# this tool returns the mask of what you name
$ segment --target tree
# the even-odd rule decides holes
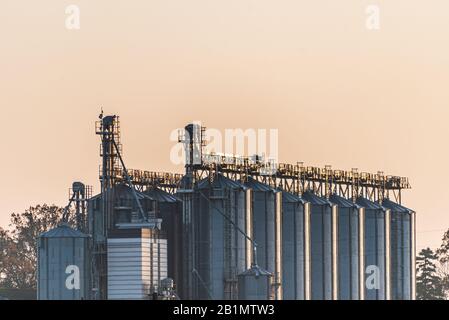
[[[444,233],[441,246],[437,250],[436,252],[438,256],[439,261],[438,272],[439,275],[442,280],[442,284],[445,295],[447,298],[449,295],[449,230],[448,230]]]
[[[429,248],[425,248],[427,249],[422,249],[417,258],[417,277],[416,281],[417,297],[418,300],[444,300],[444,293],[441,279],[437,273],[436,262],[438,262],[438,256]]]
[[[0,239],[2,246],[0,252],[0,285],[7,288],[28,289],[32,289],[36,288],[37,265],[37,239],[40,234],[57,226],[63,215],[64,209],[53,205],[47,205],[45,204],[32,207],[19,214],[13,213],[11,216],[10,231],[8,232],[2,229],[0,233]],[[68,219],[68,223],[73,226],[75,224],[73,211],[69,211]]]

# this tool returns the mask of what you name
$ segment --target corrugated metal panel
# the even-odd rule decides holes
[[[167,243],[166,239],[148,238],[118,238],[108,238],[108,299],[141,300],[148,299],[149,295],[159,286],[161,280],[167,278]]]
[[[413,211],[387,199],[383,199],[382,205],[391,210],[391,222],[390,226],[391,234],[390,233],[391,241],[390,245],[391,251],[391,298],[394,300],[412,300],[412,288],[413,284],[412,277],[412,267],[413,243],[412,220],[412,215]]]
[[[414,300],[416,299],[416,213],[412,211],[411,222],[411,243],[412,247],[411,252],[411,299]]]
[[[356,300],[360,299],[360,282],[363,282],[363,276],[360,278],[360,256],[359,252],[360,248],[360,220],[360,213],[361,207],[349,200],[334,194],[328,199],[338,206],[338,238],[337,236],[338,252],[337,258],[338,262],[338,298],[342,300]]]
[[[388,224],[388,215],[382,206],[360,196],[356,201],[357,204],[365,208],[364,213],[364,264],[365,268],[364,273],[364,277],[365,291],[364,295],[366,300],[383,300],[387,299],[388,283],[387,281],[388,277],[387,257],[388,253],[387,246],[387,235],[386,224]]]
[[[282,244],[280,240],[281,230],[279,215],[279,207],[281,199],[277,199],[277,191],[270,187],[249,177],[244,186],[251,188],[252,194],[252,214],[253,238],[257,245],[257,263],[262,269],[266,270],[274,275],[273,284],[275,287],[276,297],[279,299],[282,285],[279,281],[282,277],[282,271],[279,267],[279,259],[281,256]]]
[[[332,204],[328,201],[307,190],[302,196],[303,200],[310,202],[311,206],[310,221],[310,237],[311,241],[310,245],[311,265],[310,271],[311,275],[311,299],[316,300],[330,300],[334,298],[333,281],[333,255],[332,210]]]
[[[61,225],[56,228],[49,231],[41,235],[38,240],[38,300],[81,300],[90,298],[90,264],[89,241],[88,236],[65,225]]]
[[[282,192],[282,276],[283,299],[288,300],[304,300],[306,296],[306,242],[305,221],[307,218],[305,213],[307,205],[300,197],[287,192]]]
[[[194,193],[193,213],[191,217],[191,234],[193,238],[188,251],[193,253],[193,258],[190,267],[190,273],[186,277],[190,277],[193,289],[187,298],[194,299],[237,299],[237,275],[246,269],[246,238],[237,229],[243,230],[247,229],[246,220],[247,211],[246,198],[246,188],[241,184],[231,180],[221,175],[217,175],[211,179],[207,178],[197,183]]]

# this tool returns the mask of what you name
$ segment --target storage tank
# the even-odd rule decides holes
[[[360,197],[356,199],[356,203],[364,208],[364,262],[365,269],[364,271],[365,277],[364,281],[365,291],[365,300],[388,300],[390,291],[389,273],[389,229],[390,215],[389,211],[380,205],[365,198]]]
[[[198,182],[194,190],[194,199],[192,220],[194,241],[193,246],[194,257],[193,268],[190,272],[194,289],[192,299],[238,299],[237,275],[246,270],[246,248],[247,242],[245,237],[239,230],[246,230],[246,188],[240,183],[229,179],[220,174],[203,179]]]
[[[282,256],[282,223],[281,219],[282,199],[282,192],[277,191],[269,186],[250,177],[245,181],[245,186],[251,189],[252,211],[252,238],[257,244],[257,264],[263,269],[273,274],[273,284],[275,288],[274,292],[276,301],[282,299]]]
[[[388,199],[382,200],[382,206],[390,210],[391,219],[390,228],[390,244],[391,266],[391,299],[396,300],[409,300],[413,299],[412,291],[414,291],[414,281],[412,281],[412,270],[415,270],[414,261],[415,252],[414,251],[414,239],[415,235],[414,224],[414,212],[411,210]]]
[[[273,300],[274,296],[274,287],[272,282],[273,278],[272,274],[256,265],[253,265],[251,268],[238,275],[238,300]]]
[[[311,299],[316,300],[328,300],[337,299],[338,292],[337,273],[337,264],[336,235],[337,231],[336,224],[336,215],[337,207],[326,199],[318,196],[310,191],[305,191],[302,196],[304,200],[310,202],[310,241],[311,263],[310,267],[311,273]]]
[[[90,299],[90,263],[89,236],[64,224],[60,224],[59,226],[46,232],[41,234],[38,239],[38,278],[37,291],[39,300],[77,300]]]
[[[156,201],[156,216],[162,219],[161,229],[163,233],[165,233],[167,238],[168,252],[168,275],[174,282],[175,287],[178,292],[182,292],[182,266],[181,262],[182,248],[182,238],[181,234],[182,230],[182,205],[179,199],[175,196],[159,188],[153,188],[144,192]]]
[[[338,300],[356,300],[363,299],[364,288],[363,245],[363,230],[359,231],[363,226],[363,208],[352,201],[332,193],[329,200],[338,206],[338,295]]]
[[[310,238],[308,224],[310,217],[310,204],[306,202],[300,197],[291,193],[283,191],[282,196],[282,281],[283,297],[284,300],[302,300],[310,298],[310,271],[307,267],[311,260],[307,249]]]

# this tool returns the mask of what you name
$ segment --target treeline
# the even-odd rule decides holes
[[[0,227],[0,288],[13,289],[35,289],[37,284],[37,239],[38,235],[57,226],[63,216],[64,208],[53,205],[44,204],[29,208],[20,214],[12,213],[8,231]],[[74,226],[74,215],[70,210],[68,223]]]

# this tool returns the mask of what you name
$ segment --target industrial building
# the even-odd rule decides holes
[[[90,187],[74,182],[68,207],[74,203],[77,220],[76,228],[69,227],[63,217],[60,226],[39,236],[38,299],[189,299],[366,300],[415,299],[415,213],[401,204],[402,190],[411,188],[407,178],[366,172],[335,170],[328,166],[324,168],[307,167],[302,164],[272,164],[261,157],[225,156],[204,153],[205,128],[190,123],[180,135],[179,142],[185,146],[186,162],[184,174],[154,172],[128,169],[123,159],[120,137],[120,125],[118,116],[101,116],[96,125],[96,132],[101,138],[100,193],[92,197]]]

